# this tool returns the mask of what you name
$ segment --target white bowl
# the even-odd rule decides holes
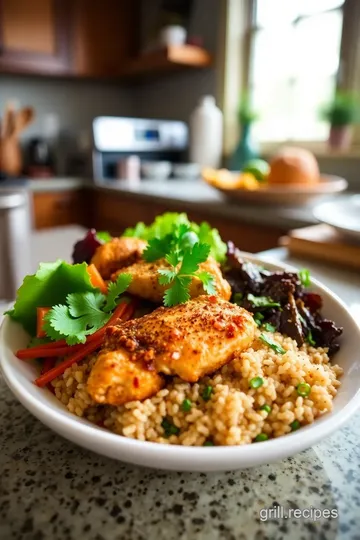
[[[237,200],[241,202],[249,202],[257,204],[288,205],[297,206],[302,206],[322,197],[342,192],[347,188],[348,184],[344,178],[332,175],[322,175],[320,180],[317,184],[311,185],[304,184],[278,185],[267,185],[257,190],[233,189],[223,189],[217,186],[213,186],[231,199],[231,203]],[[241,173],[233,173],[237,176]]]
[[[195,163],[173,163],[173,173],[174,177],[184,179],[192,179],[199,178],[201,173],[201,168],[199,164]]]
[[[360,195],[346,196],[339,200],[335,200],[323,203],[317,206],[313,210],[314,216],[320,221],[333,227],[342,234],[355,240],[360,241]]]
[[[169,177],[172,169],[172,164],[168,161],[142,161],[141,166],[141,171],[144,178],[155,180],[164,180]]]
[[[334,410],[318,419],[313,423],[285,436],[260,443],[241,446],[223,447],[192,447],[176,446],[133,440],[110,432],[72,414],[46,389],[40,389],[32,383],[37,373],[34,366],[19,360],[14,355],[14,351],[25,346],[28,338],[19,325],[6,316],[0,331],[0,363],[6,383],[25,408],[51,429],[73,442],[98,453],[126,462],[161,469],[183,471],[220,471],[246,468],[282,459],[301,451],[317,443],[344,424],[360,405],[360,329],[342,301],[314,279],[312,289],[322,295],[324,303],[324,315],[344,327],[340,350],[333,360],[344,368],[341,386],[334,400]],[[270,264],[259,259],[252,259],[271,269],[284,269],[289,267]]]

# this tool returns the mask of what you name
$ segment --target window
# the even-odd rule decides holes
[[[290,140],[301,141],[324,141],[328,135],[328,125],[319,119],[319,107],[333,95],[336,87],[340,63],[340,54],[343,23],[343,8],[344,0],[253,0],[248,79],[249,92],[255,109],[260,113],[260,119],[254,126],[254,133],[257,140],[273,142]]]

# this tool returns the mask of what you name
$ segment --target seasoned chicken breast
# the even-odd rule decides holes
[[[167,286],[160,285],[158,281],[159,276],[158,270],[162,268],[170,268],[165,259],[159,259],[158,261],[152,262],[141,261],[118,271],[110,278],[115,281],[119,274],[125,272],[131,274],[133,279],[128,289],[128,292],[145,299],[158,303],[162,303],[163,296]],[[231,295],[231,289],[229,284],[223,277],[218,263],[210,256],[208,260],[200,264],[199,269],[210,273],[214,276],[217,295],[224,300],[229,300]],[[205,293],[202,282],[197,278],[193,278],[190,287],[190,297],[194,298]]]
[[[143,361],[136,362],[132,361],[131,356],[127,350],[121,348],[117,350],[109,350],[105,349],[101,351],[88,379],[88,390],[90,394],[96,402],[114,405],[120,405],[133,400],[142,400],[157,393],[165,384],[164,378],[155,371],[151,371]]]
[[[91,372],[88,382],[88,391],[95,401],[115,405],[122,404],[134,399],[144,399],[156,393],[162,385],[162,378],[157,374],[177,375],[184,380],[193,383],[203,376],[213,372],[227,363],[232,359],[235,352],[243,350],[250,346],[254,338],[256,325],[251,314],[245,310],[218,297],[202,295],[186,303],[169,308],[160,307],[148,315],[108,329],[105,346]],[[134,376],[138,381],[138,386],[134,385]]]
[[[127,237],[122,237],[118,238],[114,238],[109,242],[100,246],[96,249],[95,253],[90,262],[95,265],[104,279],[109,279],[116,270],[129,266],[141,259],[142,253],[147,245],[146,241],[137,238]]]

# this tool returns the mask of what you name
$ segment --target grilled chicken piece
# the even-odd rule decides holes
[[[118,275],[124,272],[131,274],[133,278],[127,291],[132,294],[156,303],[162,303],[163,296],[165,291],[169,286],[160,285],[158,281],[159,276],[158,270],[164,268],[170,268],[169,264],[163,259],[159,259],[158,261],[152,262],[141,261],[134,264],[113,274],[111,279],[115,281]],[[217,295],[225,300],[229,300],[231,295],[231,289],[229,284],[223,277],[218,263],[210,256],[207,261],[199,265],[199,270],[209,272],[214,276]],[[193,278],[190,287],[190,295],[192,299],[205,293],[202,282],[197,278]]]
[[[241,351],[250,346],[253,340],[256,326],[251,313],[218,297],[202,295],[186,303],[170,308],[161,307],[145,316],[108,329],[105,346],[91,372],[88,382],[88,390],[93,399],[98,402],[119,405],[135,399],[144,399],[153,395],[161,388],[163,379],[157,374],[177,375],[184,380],[193,383],[201,377],[214,371],[231,361],[235,352]],[[134,376],[138,382],[134,386]]]
[[[109,242],[100,246],[96,249],[95,253],[90,262],[95,265],[104,279],[109,279],[113,273],[122,268],[132,265],[141,259],[141,256],[147,244],[145,241],[137,238],[127,237],[122,237],[118,238],[114,238]]]
[[[155,371],[150,371],[143,362],[135,362],[131,360],[131,356],[127,350],[121,348],[117,350],[105,350],[101,351],[88,379],[88,391],[96,402],[114,405],[120,405],[135,400],[142,400],[157,393],[165,384],[164,378]]]

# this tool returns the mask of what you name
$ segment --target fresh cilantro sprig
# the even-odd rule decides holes
[[[168,268],[162,268],[158,270],[159,276],[158,280],[160,285],[167,286],[164,296],[164,305],[168,307],[186,302],[190,299],[190,294],[189,290],[192,279],[196,277],[201,280],[204,290],[209,294],[216,294],[214,277],[208,272],[199,270],[200,264],[206,261],[210,255],[211,247],[209,244],[200,242],[197,234],[193,231],[188,223],[181,222],[174,225],[171,232],[161,237],[156,237],[148,240],[148,244],[143,254],[143,258],[148,262],[153,262],[161,258],[165,259],[169,266]]]
[[[36,273],[25,277],[23,283],[17,292],[17,297],[14,307],[6,313],[14,320],[20,323],[27,332],[33,336],[36,334],[37,322],[37,306],[49,307],[63,303],[66,296],[74,291],[81,293],[95,290],[90,281],[86,263],[76,264],[69,264],[61,260],[51,263],[41,263]]]
[[[175,230],[179,230],[181,226],[186,227],[188,233],[195,236],[198,242],[210,245],[211,249],[210,253],[219,263],[225,260],[227,248],[226,244],[223,242],[217,229],[212,228],[207,222],[202,222],[200,225],[190,221],[185,213],[179,213],[168,212],[156,217],[153,223],[148,226],[140,222],[133,228],[126,229],[123,236],[136,237],[149,241],[155,238],[161,239],[169,235],[173,235]]]
[[[204,290],[209,294],[216,294],[214,277],[209,272],[203,271],[199,271],[200,264],[208,259],[212,247],[208,244],[199,242],[197,235],[191,231],[187,224],[181,223],[172,233],[160,238],[156,238],[149,240],[147,247],[143,254],[143,258],[148,262],[152,262],[164,257],[169,266],[168,268],[162,268],[158,270],[159,276],[159,284],[167,286],[164,296],[164,305],[168,307],[186,302],[190,299],[190,294],[189,290],[192,278],[196,277],[201,280]]]
[[[204,290],[209,294],[216,294],[214,277],[208,272],[198,270],[201,263],[206,261],[209,255],[210,250],[210,246],[207,244],[196,243],[192,248],[183,251],[177,250],[172,251],[165,257],[171,268],[166,269],[159,269],[159,283],[163,285],[171,285],[166,290],[164,296],[164,305],[168,307],[178,304],[186,302],[190,299],[190,294],[189,289],[193,276],[201,280]]]
[[[104,295],[99,291],[89,291],[81,293],[71,293],[66,296],[66,304],[59,304],[54,306],[46,315],[44,319],[44,329],[47,336],[53,340],[65,339],[68,344],[72,345],[85,342],[87,336],[95,332],[104,326],[109,320],[113,311],[117,304],[120,295],[126,291],[132,279],[131,275],[125,273],[119,275],[116,281],[108,284],[108,294]]]

